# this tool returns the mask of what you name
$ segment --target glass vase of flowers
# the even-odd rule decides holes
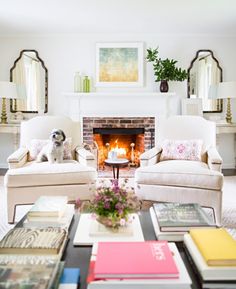
[[[134,192],[133,188],[127,186],[128,179],[125,179],[120,185],[117,179],[112,180],[110,185],[105,185],[105,182],[103,182],[98,186],[94,195],[90,203],[89,208],[90,212],[95,216],[96,220],[107,227],[109,227],[112,229],[117,229],[121,226],[125,226],[131,221],[130,214],[140,211],[140,203],[137,197]]]

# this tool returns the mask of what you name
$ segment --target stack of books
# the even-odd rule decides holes
[[[41,217],[45,216],[58,217],[62,216],[66,208],[67,201],[67,196],[41,196],[35,203],[27,215],[28,218],[35,217]]]
[[[78,268],[73,268],[69,267],[71,268],[64,268],[63,272],[60,278],[59,287],[59,289],[77,289],[78,285],[80,281],[80,269]]]
[[[0,263],[0,285],[1,289],[16,288],[33,288],[48,289],[52,289],[57,279],[58,271],[59,273],[62,263],[55,260],[44,259],[44,261],[37,262],[32,264],[32,260],[26,263],[8,262]]]
[[[36,228],[15,227],[6,234],[0,242],[0,286],[2,289],[13,288],[27,288],[56,289],[59,285],[59,280],[64,267],[64,262],[60,261],[68,240],[68,230],[58,227]]]
[[[67,232],[65,229],[57,228],[28,228],[21,227],[19,228],[14,228],[9,231],[3,238],[0,242],[0,254],[22,254],[45,255],[57,255],[58,259],[62,256],[63,251],[68,239],[67,236]]]
[[[150,209],[150,213],[155,233],[158,240],[177,241],[183,241],[184,235],[188,231],[193,228],[216,228],[216,225],[212,218],[206,214],[202,207],[198,204],[192,203],[183,204],[179,203],[161,203],[155,203]]]
[[[133,288],[139,289],[143,288],[154,289],[164,288],[169,289],[179,289],[177,288],[186,289],[191,288],[191,281],[175,244],[169,244],[165,241],[147,241],[145,242],[101,242],[94,244],[91,257],[89,274],[87,278],[88,289],[97,289],[102,288],[106,289],[115,288],[120,288],[124,289]]]
[[[50,227],[59,227],[68,229],[72,221],[74,214],[74,204],[67,204],[68,200],[67,196],[41,196],[35,203],[29,212],[28,212],[26,220],[24,221],[23,226],[29,228],[35,227],[39,228]]]
[[[28,214],[23,227],[16,227],[9,231],[0,242],[0,286],[2,289],[15,288],[26,288],[57,289],[61,284],[61,288],[76,288],[80,272],[78,268],[64,271],[64,262],[60,261],[68,241],[68,230],[74,214],[74,205],[67,205],[67,197],[61,196],[42,196],[36,202]]]
[[[184,236],[184,243],[187,255],[197,276],[202,288],[236,288],[236,242],[226,230],[222,228],[218,228],[216,229],[196,229],[190,230],[190,233]]]

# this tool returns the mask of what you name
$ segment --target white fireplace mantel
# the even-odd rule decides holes
[[[66,114],[74,120],[78,120],[82,121],[82,117],[90,117],[94,116],[103,117],[113,117],[149,116],[158,116],[167,117],[174,114],[180,114],[180,98],[173,92],[164,93],[152,92],[99,92],[81,93],[65,92],[63,94],[66,99]]]

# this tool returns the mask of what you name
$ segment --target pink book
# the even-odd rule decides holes
[[[171,252],[168,245],[167,241],[147,241],[145,242],[99,242],[96,260],[94,270],[94,277],[97,278],[116,279],[125,278],[129,279],[130,278],[163,278],[167,279],[179,277],[179,273]]]

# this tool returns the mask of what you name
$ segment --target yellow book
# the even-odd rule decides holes
[[[222,228],[218,228],[214,229],[194,229],[190,230],[190,234],[192,238],[206,262],[210,266],[236,266],[236,242],[226,230]]]

